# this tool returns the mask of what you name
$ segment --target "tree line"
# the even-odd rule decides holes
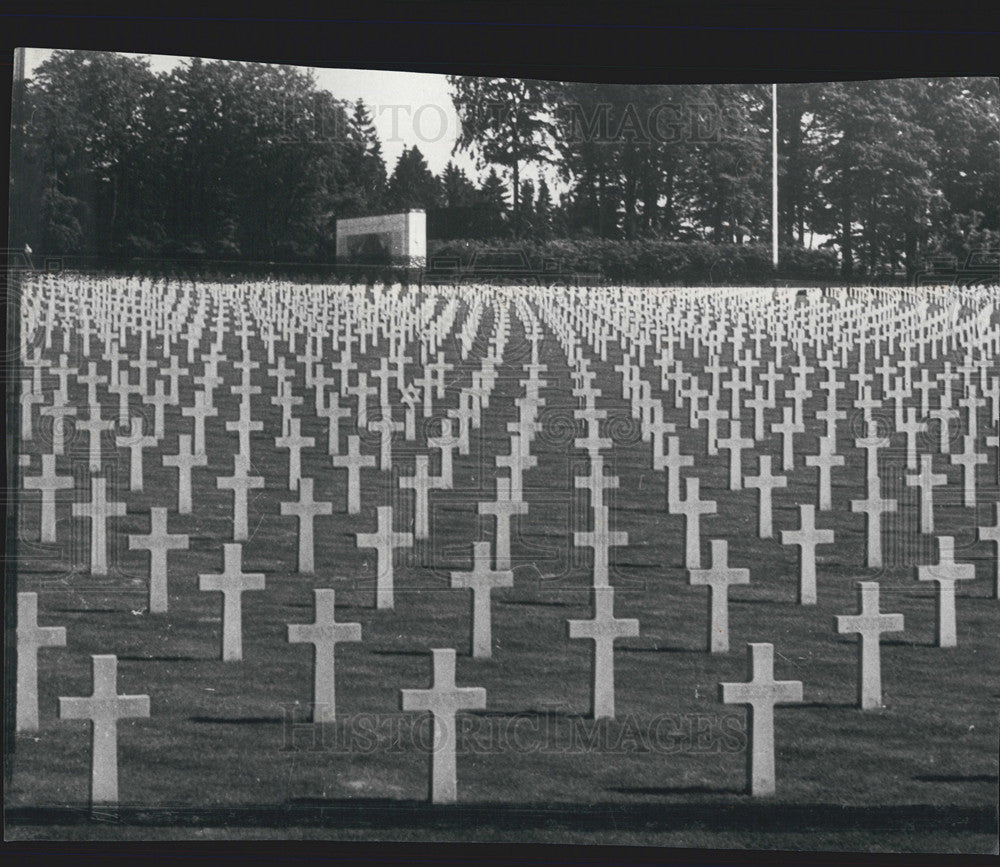
[[[24,84],[12,131],[11,244],[48,254],[91,256],[109,262],[178,257],[249,261],[335,261],[335,220],[417,207],[427,209],[430,238],[482,240],[688,242],[736,245],[769,242],[771,229],[771,102],[769,85],[675,85],[574,83],[459,76],[447,77],[461,129],[454,149],[474,155],[481,180],[472,179],[452,161],[436,176],[417,146],[406,147],[390,171],[366,104],[347,102],[318,87],[311,71],[287,66],[194,59],[157,74],[143,58],[100,52],[55,51]],[[783,247],[809,247],[817,234],[840,251],[843,276],[899,269],[918,271],[929,256],[964,256],[1000,244],[1000,89],[995,78],[947,78],[778,85],[779,229]],[[558,177],[559,196],[545,178]]]

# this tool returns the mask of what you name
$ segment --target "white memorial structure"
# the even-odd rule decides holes
[[[390,264],[408,267],[422,267],[426,265],[427,246],[426,213],[421,209],[397,214],[380,215],[336,220],[336,251],[338,263],[377,264]]]

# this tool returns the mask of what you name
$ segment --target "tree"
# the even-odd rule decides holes
[[[934,190],[929,169],[937,147],[933,134],[923,123],[925,113],[917,111],[918,82],[910,79],[871,82],[834,82],[818,87],[814,107],[818,137],[818,169],[819,191],[839,229],[843,279],[851,280],[855,272],[857,251],[860,245],[866,270],[872,271],[884,259],[892,266],[902,237],[918,231]]]
[[[138,158],[141,142],[148,134],[144,108],[156,80],[145,60],[116,54],[90,51],[57,51],[38,68],[25,96],[30,105],[24,143],[34,180],[27,180],[27,193],[41,204],[34,230],[41,235],[42,248],[51,253],[83,251],[106,254],[118,252],[143,200],[142,182],[147,169]]]
[[[482,207],[483,220],[479,228],[482,237],[498,237],[505,232],[508,206],[506,189],[502,181],[497,174],[495,169],[491,168],[478,193],[478,202]]]
[[[545,239],[551,236],[553,204],[548,184],[545,178],[541,177],[539,181],[538,193],[535,203],[534,215],[535,219],[534,231],[539,238]]]
[[[431,172],[424,157],[417,146],[410,148],[404,147],[388,182],[386,197],[389,207],[395,210],[426,209],[436,206],[440,202],[441,193],[439,181]]]
[[[548,113],[551,84],[547,82],[521,79],[466,76],[448,76],[453,102],[460,121],[460,129],[454,150],[471,150],[476,153],[480,169],[489,163],[510,169],[513,204],[513,227],[515,236],[519,236],[521,165],[546,160],[550,152],[549,140],[553,129],[553,122]]]
[[[475,202],[477,195],[477,190],[474,183],[468,178],[464,170],[455,165],[453,161],[449,161],[443,170],[440,181],[442,193],[443,203],[447,208],[463,208],[471,206]]]
[[[355,103],[347,125],[347,145],[344,159],[346,174],[354,199],[353,213],[344,216],[353,216],[377,213],[381,208],[386,189],[386,168],[379,139],[369,111],[363,100],[359,98]]]

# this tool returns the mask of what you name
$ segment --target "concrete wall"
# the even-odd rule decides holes
[[[365,236],[379,236],[379,243],[387,249],[395,263],[422,267],[426,265],[427,242],[426,237],[426,213],[422,210],[412,210],[405,213],[373,216],[336,220],[336,246],[338,263],[349,263],[353,257],[351,248],[366,240]]]

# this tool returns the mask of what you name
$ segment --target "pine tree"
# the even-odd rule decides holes
[[[441,197],[440,182],[431,172],[424,157],[416,145],[411,149],[405,148],[399,158],[388,182],[386,198],[389,206],[394,210],[427,209],[438,205]]]

